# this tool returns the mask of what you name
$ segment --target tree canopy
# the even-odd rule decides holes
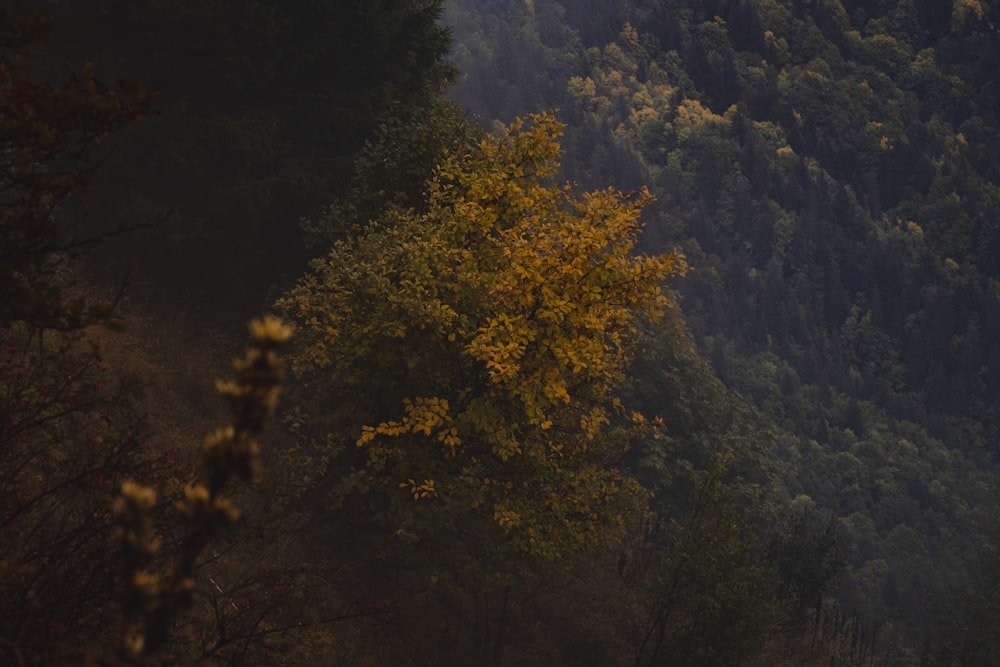
[[[628,515],[642,499],[640,488],[616,467],[626,447],[621,427],[642,417],[626,415],[613,398],[632,350],[636,325],[641,318],[658,316],[666,302],[662,281],[685,271],[684,258],[675,253],[651,256],[634,253],[641,209],[650,199],[644,190],[628,196],[610,189],[576,196],[569,185],[551,184],[558,168],[560,124],[549,114],[515,121],[498,136],[487,137],[470,153],[448,155],[427,185],[426,213],[398,212],[373,223],[363,236],[336,244],[278,304],[300,331],[291,362],[298,379],[299,422],[304,433],[321,434],[335,458],[328,471],[335,494],[365,496],[385,524],[419,539],[441,533],[479,531],[488,547],[554,562],[584,546],[620,539]]]
[[[90,300],[72,298],[65,293],[59,264],[68,252],[97,241],[96,237],[81,237],[78,224],[62,210],[68,198],[87,189],[93,169],[106,152],[100,144],[107,136],[147,114],[155,95],[138,82],[127,82],[116,88],[96,78],[88,68],[74,68],[62,83],[48,83],[39,77],[32,55],[40,48],[50,27],[46,16],[7,6],[0,8],[0,326],[20,320],[35,328],[73,329],[107,315],[107,309]]]

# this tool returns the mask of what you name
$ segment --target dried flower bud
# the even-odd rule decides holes
[[[153,488],[142,485],[130,480],[122,482],[121,495],[114,501],[113,510],[117,517],[133,519],[145,513],[155,505],[156,499],[156,493]]]
[[[182,555],[176,560],[174,574],[165,582],[153,574],[138,569],[155,555],[160,543],[150,535],[148,511],[157,502],[154,490],[130,481],[123,484],[121,495],[114,501],[114,512],[119,521],[126,565],[132,574],[125,604],[126,610],[139,611],[145,617],[144,624],[133,624],[123,630],[121,653],[131,663],[164,642],[171,619],[182,609],[189,608],[193,602],[194,580],[191,575],[197,554],[221,527],[239,520],[241,512],[233,502],[218,494],[233,473],[247,480],[255,475],[259,459],[259,444],[250,436],[260,430],[275,408],[283,373],[282,363],[273,349],[292,336],[292,330],[271,315],[250,324],[253,339],[245,357],[234,361],[237,381],[217,381],[217,392],[227,399],[234,414],[234,423],[210,433],[201,444],[205,462],[210,470],[209,486],[198,484],[186,486],[177,508],[190,521],[191,527],[182,547]]]
[[[183,500],[178,501],[177,505],[180,512],[193,521],[195,521],[202,517],[206,516],[208,506],[210,499],[210,493],[207,488],[199,484],[185,486]]]
[[[237,521],[241,516],[241,512],[232,501],[221,497],[217,497],[212,504],[212,516],[220,523],[232,523]]]
[[[235,437],[235,432],[233,426],[229,425],[218,429],[206,436],[203,442],[202,449],[206,464],[214,469],[223,468],[229,468],[231,464],[231,457],[230,450],[232,449]]]
[[[131,662],[137,659],[142,655],[145,646],[145,637],[141,629],[137,626],[133,626],[128,628],[124,634],[122,641],[122,648],[125,655]]]
[[[131,584],[134,591],[144,599],[151,600],[155,598],[159,593],[161,589],[161,582],[159,576],[142,570],[134,572]]]
[[[250,325],[250,329],[252,337],[263,346],[272,346],[286,342],[293,334],[292,328],[283,324],[280,319],[272,315],[268,315],[261,319],[253,320]]]

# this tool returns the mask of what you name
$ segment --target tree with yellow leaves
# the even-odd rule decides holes
[[[645,190],[627,196],[611,189],[576,195],[570,186],[552,184],[559,166],[561,123],[547,113],[520,120],[466,152],[448,155],[428,183],[426,213],[395,212],[373,223],[362,236],[336,244],[278,304],[298,328],[298,346],[289,359],[296,379],[294,425],[317,449],[323,488],[337,505],[369,513],[402,540],[435,540],[497,560],[561,563],[585,547],[615,542],[623,533],[628,515],[644,505],[644,491],[618,467],[631,430],[641,417],[629,417],[613,396],[631,352],[638,318],[659,316],[666,302],[663,281],[686,270],[680,254],[649,256],[634,253],[641,210],[652,198]]]

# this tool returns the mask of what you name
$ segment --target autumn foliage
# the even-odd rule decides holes
[[[328,465],[315,476],[334,506],[366,507],[402,541],[460,544],[478,558],[558,563],[587,546],[612,543],[623,535],[627,516],[643,504],[644,491],[617,467],[634,421],[612,397],[630,354],[637,320],[658,315],[666,303],[663,281],[686,270],[679,254],[648,256],[634,253],[640,213],[651,198],[645,190],[628,196],[610,189],[577,196],[569,185],[552,185],[559,166],[561,124],[548,114],[517,121],[467,154],[448,155],[427,185],[426,213],[395,212],[373,223],[362,237],[336,244],[278,304],[300,332],[291,363],[298,382],[293,423]]]

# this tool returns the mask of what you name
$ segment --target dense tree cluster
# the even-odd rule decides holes
[[[492,17],[475,18],[462,1],[448,11],[457,31],[458,99],[485,117],[503,117],[542,102],[560,108],[568,125],[566,174],[587,184],[608,180],[625,189],[647,182],[658,201],[648,212],[647,248],[679,244],[696,270],[679,287],[698,345],[727,386],[739,392],[778,433],[777,460],[790,467],[783,477],[789,496],[805,494],[842,518],[839,539],[847,563],[836,598],[871,621],[891,621],[903,646],[932,641],[978,566],[981,550],[974,545],[992,513],[997,413],[998,276],[996,75],[998,4],[735,1],[686,3],[643,2],[596,7],[586,2],[547,3],[547,9],[500,2],[513,18],[498,37]],[[566,45],[559,59],[548,57],[538,66],[566,83],[540,88],[532,78],[495,77],[503,42],[517,40],[541,46],[523,56],[545,59],[547,46]],[[476,86],[518,91],[519,97],[485,108]],[[550,33],[545,15],[562,14],[571,36]]]
[[[65,281],[60,280],[60,263],[70,251],[100,239],[81,234],[78,222],[66,216],[60,207],[68,198],[88,188],[90,173],[102,156],[101,143],[110,134],[148,113],[154,96],[136,81],[116,89],[97,79],[89,69],[74,69],[65,81],[51,84],[40,79],[31,55],[41,47],[48,24],[46,17],[6,7],[0,8],[0,286],[0,323],[23,322],[33,329],[72,330],[108,314],[106,310],[65,293]]]
[[[453,74],[443,59],[448,49],[447,31],[438,24],[441,1],[256,1],[190,2],[87,0],[55,4],[50,10],[57,25],[48,59],[62,66],[62,59],[92,62],[97,76],[105,80],[142,79],[160,92],[155,117],[121,134],[86,202],[87,221],[101,229],[123,223],[158,224],[158,232],[134,239],[127,251],[104,254],[104,263],[153,286],[159,300],[187,310],[194,306],[178,299],[179,294],[192,294],[200,317],[217,320],[224,314],[239,331],[246,312],[258,308],[270,286],[291,281],[307,259],[297,222],[346,194],[358,152],[389,125],[427,119],[442,86]],[[226,244],[237,251],[221,262],[217,249]],[[388,188],[391,173],[374,173]]]
[[[601,0],[294,0],[75,0],[0,7],[0,662],[28,665],[86,664],[771,665],[989,666],[998,663],[996,476],[1000,401],[999,125],[997,1]],[[291,332],[272,318],[256,323],[235,381],[216,384],[236,415],[222,430],[204,381],[239,342],[232,331],[262,304],[295,325],[274,447],[260,447],[255,437],[274,407],[282,374],[274,349]]]

